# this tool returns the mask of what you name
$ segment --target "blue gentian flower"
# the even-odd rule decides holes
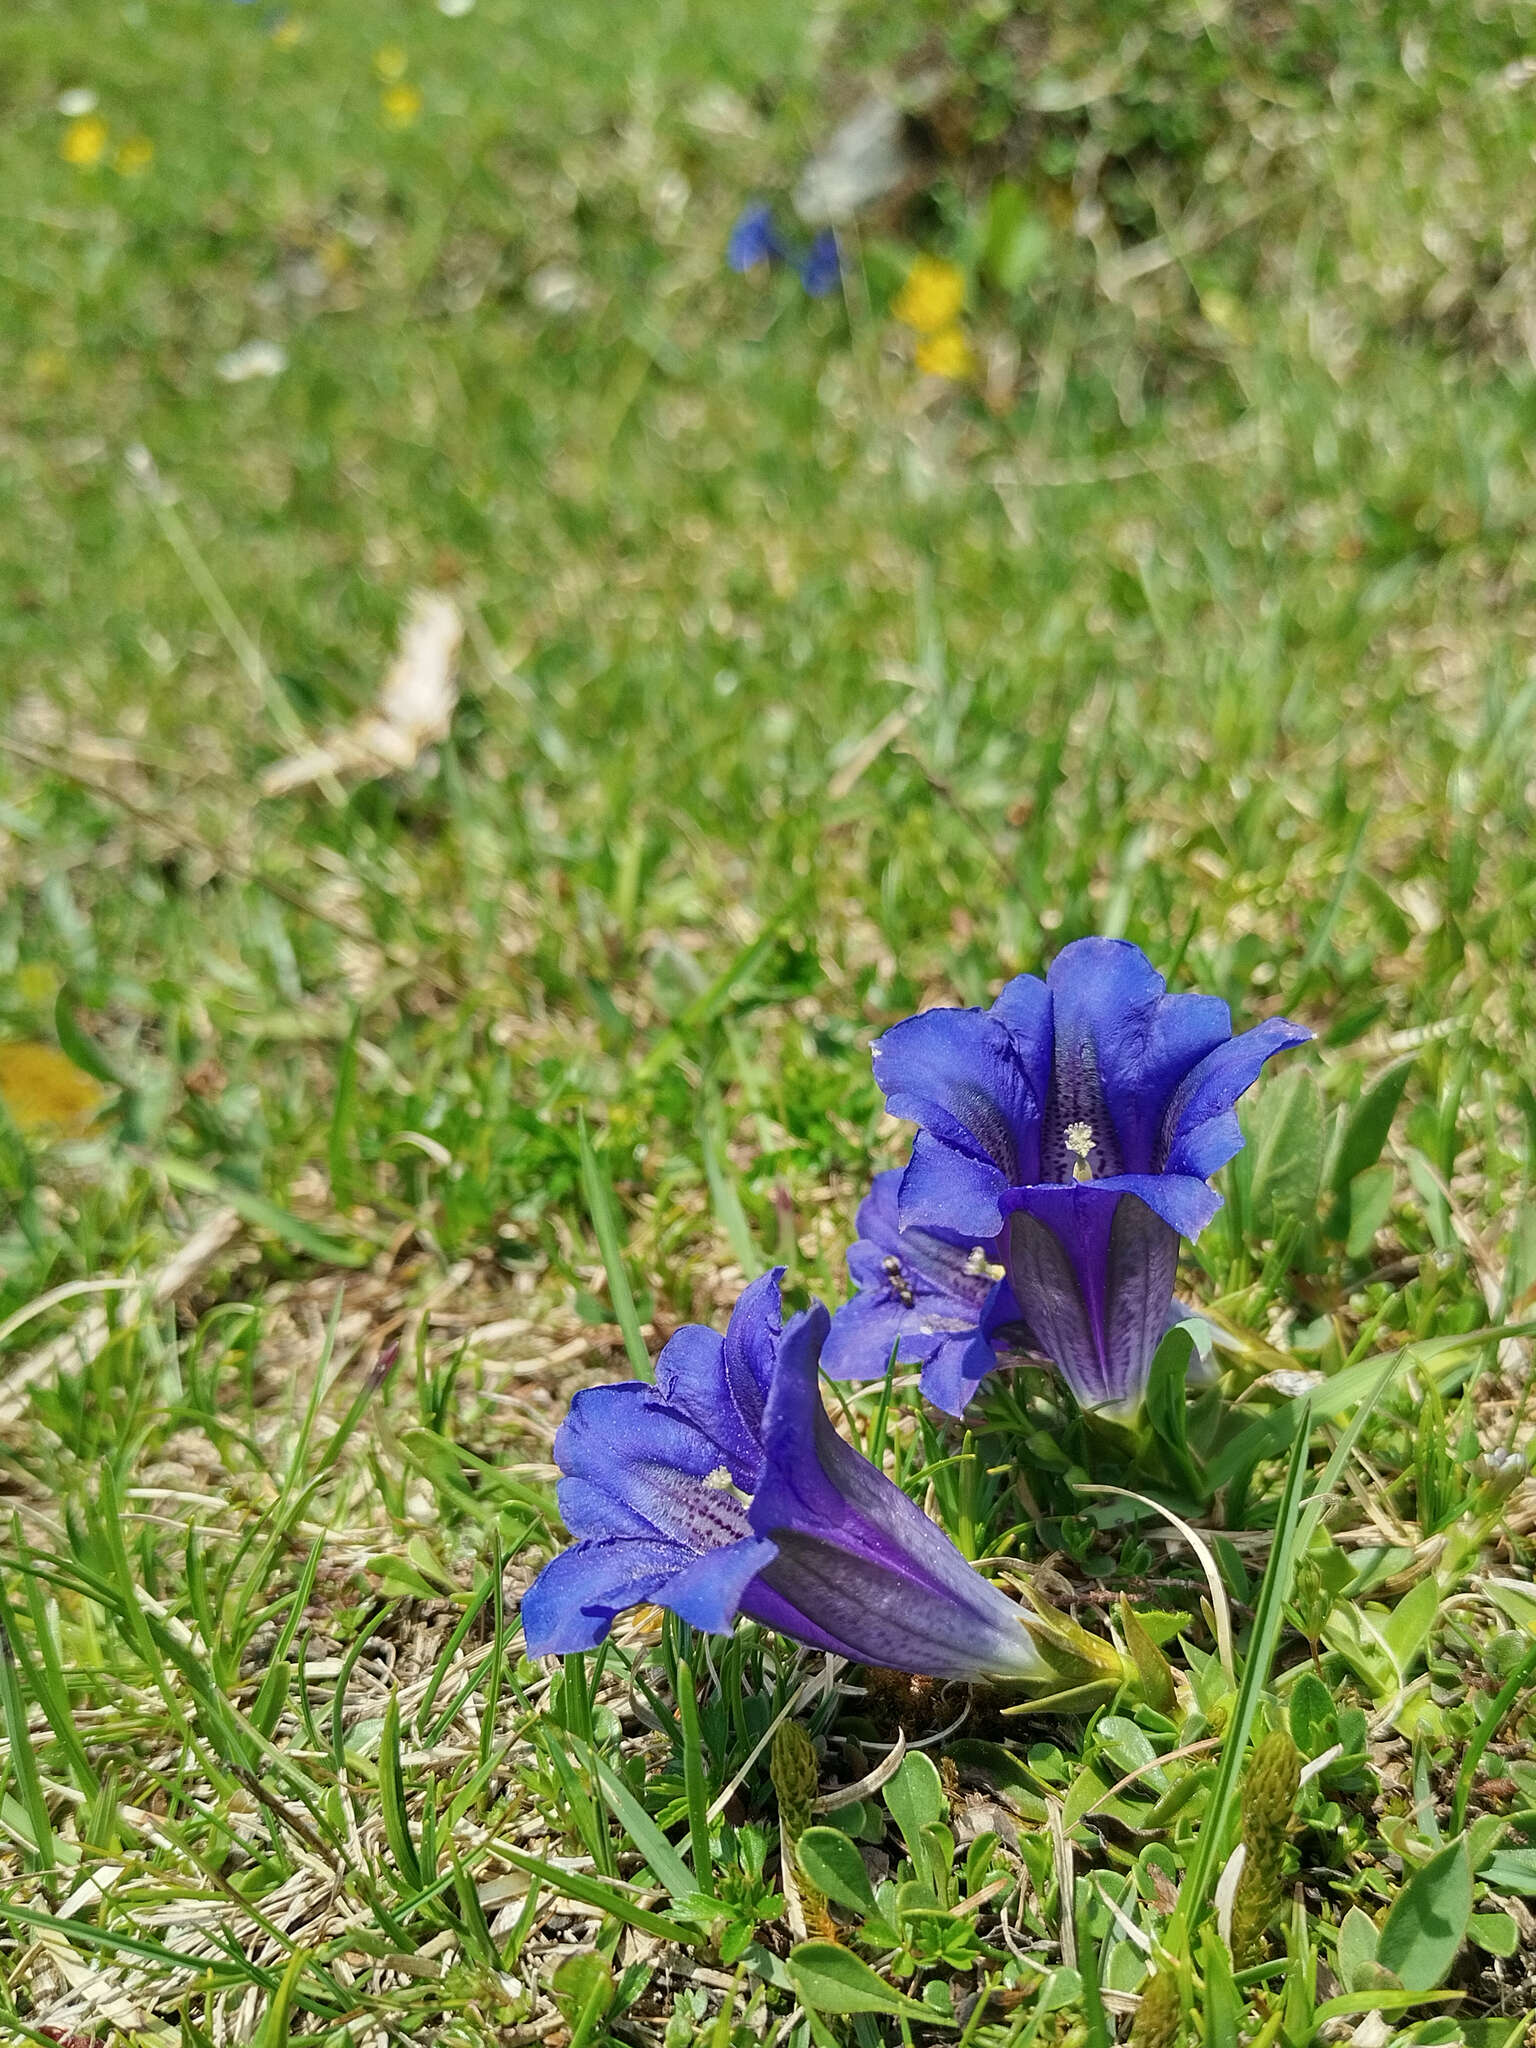
[[[1234,1039],[1227,1005],[1215,996],[1171,994],[1138,947],[1122,941],[1090,937],[1063,948],[1043,981],[1028,974],[1011,981],[990,1009],[934,1009],[896,1025],[874,1044],[874,1068],[891,1113],[921,1126],[900,1186],[897,1211],[901,1232],[941,1233],[996,1253],[1023,1319],[1082,1406],[1126,1418],[1139,1408],[1153,1354],[1169,1318],[1180,1236],[1195,1238],[1221,1204],[1207,1180],[1244,1143],[1234,1106],[1272,1055],[1310,1038],[1308,1030],[1276,1017]]]
[[[724,1337],[700,1325],[681,1328],[662,1351],[654,1387],[635,1381],[580,1391],[555,1442],[561,1514],[577,1541],[547,1566],[522,1601],[523,1634],[531,1656],[589,1649],[604,1640],[616,1615],[642,1602],[663,1605],[700,1629],[724,1633],[743,1614],[807,1644],[857,1662],[945,1679],[1050,1680],[1054,1674],[1011,1600],[972,1569],[939,1528],[875,1466],[836,1434],[821,1404],[817,1368],[829,1321],[820,1303],[783,1323],[777,1270],[752,1284],[740,1298]]]
[[[981,1379],[998,1363],[997,1344],[1021,1346],[1031,1343],[1003,1272],[1001,1237],[983,1242],[950,1231],[899,1227],[898,1206],[901,1169],[879,1173],[857,1215],[858,1240],[848,1252],[848,1270],[859,1292],[834,1314],[822,1361],[823,1371],[836,1380],[858,1380],[878,1375],[893,1357],[896,1364],[922,1366],[922,1392],[938,1407],[956,1416],[963,1413]]]
[[[753,201],[746,206],[733,225],[727,244],[727,263],[732,270],[745,273],[765,265],[788,259],[788,249],[775,224],[770,207],[765,202]]]
[[[804,254],[799,256],[780,231],[768,204],[754,200],[741,212],[733,226],[727,243],[726,260],[730,269],[747,274],[762,267],[786,264],[793,266],[808,296],[825,297],[837,288],[841,276],[839,250],[835,234],[830,228],[819,233]]]
[[[802,287],[810,297],[826,297],[837,289],[841,276],[839,251],[836,235],[831,229],[824,229],[816,237],[798,266]]]

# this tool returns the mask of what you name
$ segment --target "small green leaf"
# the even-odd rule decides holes
[[[1335,1194],[1342,1197],[1354,1177],[1377,1164],[1417,1055],[1413,1055],[1386,1070],[1371,1087],[1364,1092],[1350,1114],[1332,1164],[1331,1183]]]
[[[1179,1484],[1198,1496],[1203,1492],[1203,1481],[1189,1454],[1187,1438],[1187,1395],[1189,1366],[1196,1344],[1188,1325],[1180,1323],[1166,1331],[1159,1344],[1151,1366],[1145,1397],[1145,1413],[1154,1433],[1168,1449]]]
[[[67,984],[60,989],[55,1002],[54,1021],[60,1047],[70,1063],[104,1086],[128,1090],[131,1084],[80,1024],[76,1014],[79,993]]]
[[[1313,1671],[1302,1672],[1292,1689],[1289,1710],[1290,1731],[1298,1749],[1310,1760],[1337,1741],[1337,1716],[1334,1698],[1328,1687]]]
[[[599,1954],[584,1952],[565,1956],[554,1968],[550,1981],[555,2000],[569,2024],[573,2026],[594,2006],[605,2012],[613,2001],[615,1983],[612,1968]]]
[[[1106,1714],[1097,1723],[1093,1732],[1097,1744],[1114,1765],[1117,1778],[1135,1772],[1142,1774],[1142,1782],[1158,1793],[1167,1789],[1167,1777],[1158,1764],[1158,1753],[1144,1730],[1124,1716]]]
[[[1174,1669],[1160,1651],[1123,1594],[1120,1598],[1120,1632],[1141,1680],[1141,1695],[1147,1704],[1162,1714],[1172,1714],[1178,1705],[1178,1695],[1174,1690]]]
[[[1405,1682],[1413,1666],[1424,1647],[1438,1615],[1441,1595],[1437,1580],[1432,1575],[1423,1579],[1408,1592],[1380,1625],[1379,1633],[1394,1661],[1400,1682]]]
[[[1428,1991],[1443,1982],[1466,1936],[1473,1904],[1473,1876],[1465,1838],[1457,1838],[1412,1874],[1390,1909],[1381,1928],[1376,1960],[1410,1991]]]
[[[708,1875],[707,1865],[702,1878],[696,1878],[627,1784],[598,1752],[573,1736],[567,1738],[567,1746],[590,1771],[608,1806],[675,1902],[703,1889]]]
[[[934,1823],[922,1829],[921,1840],[930,1888],[941,1901],[953,1902],[953,1876],[956,1852],[956,1842],[952,1830],[943,1823]]]
[[[507,1844],[497,1853],[516,1868],[538,1878],[551,1892],[593,1906],[638,1929],[663,1940],[702,1946],[708,1937],[697,1930],[637,1905],[628,1891],[618,1888],[618,1882],[568,1871]]]
[[[805,1829],[795,1845],[795,1854],[810,1884],[840,1906],[863,1917],[875,1913],[876,1900],[863,1858],[855,1843],[836,1828],[818,1825]]]
[[[1369,1972],[1376,1970],[1378,1932],[1374,1923],[1362,1909],[1356,1906],[1349,1909],[1339,1929],[1336,1957],[1339,1976],[1347,1991],[1357,1991],[1369,1987]]]
[[[1516,1955],[1519,1947],[1520,1932],[1513,1915],[1506,1911],[1471,1915],[1468,1925],[1469,1938],[1487,1953],[1497,1958],[1508,1959]]]
[[[1089,1810],[1096,1807],[1107,1796],[1111,1781],[1103,1777],[1092,1767],[1085,1766],[1079,1770],[1073,1779],[1063,1803],[1063,1824],[1070,1831]]]
[[[1059,1967],[1047,1973],[1035,2006],[1035,2012],[1040,2015],[1062,2010],[1079,2002],[1083,1994],[1082,1978],[1077,1970],[1066,1967]]]
[[[1321,1098],[1314,1075],[1299,1066],[1277,1074],[1257,1096],[1247,1118],[1251,1161],[1247,1215],[1255,1235],[1270,1239],[1285,1222],[1316,1217],[1324,1151],[1324,1122]]]
[[[897,1823],[914,1864],[921,1870],[924,1864],[922,1828],[947,1818],[948,1807],[936,1767],[923,1752],[913,1752],[907,1756],[884,1790],[885,1804]]]
[[[1348,1192],[1348,1227],[1346,1247],[1349,1258],[1363,1259],[1369,1251],[1377,1232],[1385,1222],[1390,1211],[1396,1186],[1396,1172],[1390,1165],[1382,1164],[1365,1169],[1350,1182]]]
[[[1050,256],[1050,229],[1032,206],[1029,196],[1020,184],[1005,178],[994,184],[986,209],[979,267],[1002,292],[1011,296],[1022,290]]]
[[[848,1950],[830,1941],[810,1941],[797,1946],[787,1958],[787,1968],[801,2003],[814,2011],[847,2014],[870,2012],[915,2020],[929,2026],[951,2024],[929,2007],[904,1995],[885,1982],[870,1966]]]
[[[1312,2015],[1313,2034],[1331,2020],[1354,2016],[1373,2011],[1396,2013],[1426,2002],[1456,2002],[1464,1995],[1459,1992],[1418,1992],[1384,1984],[1380,1987],[1336,1997],[1317,2006]]]

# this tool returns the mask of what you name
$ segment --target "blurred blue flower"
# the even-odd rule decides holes
[[[840,280],[840,260],[835,234],[829,229],[819,234],[805,253],[799,257],[777,227],[768,204],[754,199],[738,216],[727,241],[726,262],[732,270],[745,275],[766,266],[787,265],[794,268],[808,296],[825,297],[835,290]]]
[[[940,1529],[895,1484],[834,1431],[820,1399],[817,1369],[829,1322],[820,1303],[783,1323],[777,1270],[752,1284],[740,1298],[724,1337],[700,1325],[679,1329],[660,1355],[655,1387],[636,1381],[578,1392],[555,1442],[561,1515],[577,1541],[548,1564],[521,1604],[525,1640],[531,1656],[583,1650],[602,1642],[618,1614],[639,1603],[660,1603],[701,1629],[724,1633],[744,1614],[806,1644],[866,1664],[940,1678],[1049,1680],[1053,1674],[1017,1607],[970,1566]]]
[[[997,1259],[1036,1347],[1050,1359],[1083,1407],[1127,1418],[1139,1409],[1154,1351],[1169,1319],[1180,1235],[1195,1238],[1221,1204],[1207,1180],[1244,1142],[1233,1107],[1273,1054],[1308,1040],[1310,1032],[1277,1017],[1234,1039],[1227,1005],[1216,997],[1166,994],[1165,983],[1134,944],[1093,937],[1066,946],[1043,981],[1027,974],[1009,983],[991,1009],[934,1009],[895,1026],[874,1045],[875,1074],[891,1112],[921,1126],[896,1199],[899,1234],[976,1246],[978,1259]],[[974,1380],[974,1347],[962,1368],[924,1388],[938,1404]],[[862,1376],[877,1376],[885,1362],[871,1355]]]
[[[787,260],[788,252],[773,220],[770,206],[754,200],[743,210],[732,228],[727,246],[727,263],[732,270],[742,273],[749,272],[761,266]]]
[[[840,257],[835,233],[829,228],[818,234],[799,266],[799,272],[804,291],[813,298],[827,296],[837,289],[841,278]]]

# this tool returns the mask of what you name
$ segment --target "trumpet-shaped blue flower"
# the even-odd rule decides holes
[[[698,1628],[722,1633],[744,1614],[814,1647],[863,1663],[941,1678],[1047,1680],[1054,1674],[1013,1603],[972,1569],[939,1528],[885,1475],[835,1433],[821,1403],[817,1368],[829,1321],[820,1303],[783,1324],[777,1271],[752,1284],[740,1298],[724,1337],[697,1325],[678,1330],[659,1357],[655,1387],[636,1381],[578,1392],[555,1443],[561,1514],[577,1541],[548,1565],[522,1601],[526,1646],[534,1656],[585,1649],[601,1643],[618,1613],[643,1602],[664,1605]]]
[[[897,1218],[903,1243],[915,1232],[980,1248],[978,1257],[996,1257],[1036,1346],[1053,1362],[1082,1406],[1124,1416],[1139,1408],[1153,1354],[1169,1317],[1180,1236],[1196,1237],[1221,1204],[1207,1180],[1244,1143],[1234,1106],[1272,1055],[1309,1039],[1309,1031],[1277,1017],[1234,1039],[1227,1005],[1216,997],[1171,994],[1138,947],[1094,937],[1064,947],[1043,980],[1027,974],[1011,981],[990,1009],[934,1009],[892,1027],[874,1045],[875,1073],[891,1112],[920,1126],[898,1193]],[[949,1385],[937,1379],[930,1395],[947,1408]]]
[[[1001,1265],[1003,1239],[981,1242],[947,1230],[900,1229],[898,1211],[901,1169],[879,1173],[857,1215],[858,1240],[848,1252],[849,1272],[859,1292],[834,1314],[821,1365],[832,1379],[864,1380],[881,1372],[888,1361],[922,1367],[922,1391],[937,1406],[957,1416],[964,1411],[981,1379],[999,1362],[996,1347],[1031,1343]]]

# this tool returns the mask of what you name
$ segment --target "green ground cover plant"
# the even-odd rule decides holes
[[[1536,1252],[1533,942],[1533,12],[1528,6],[876,8],[313,6],[17,0],[0,26],[7,506],[0,541],[0,2037],[17,2042],[443,2044],[1101,2047],[1516,2046],[1536,2009],[1536,1490],[1526,1473]],[[1220,1213],[1182,1258],[1178,1289],[1216,1332],[1211,1385],[1185,1395],[1191,1331],[1165,1339],[1135,1439],[1091,1424],[1040,1367],[995,1374],[962,1422],[922,1402],[915,1371],[823,1390],[838,1425],[1000,1583],[1114,1646],[1120,1678],[1048,1704],[840,1665],[751,1624],[718,1638],[642,1610],[587,1656],[528,1658],[518,1603],[562,1543],[552,1442],[574,1391],[641,1372],[688,1321],[721,1328],[744,1283],[783,1265],[787,1306],[844,1302],[857,1205],[912,1135],[883,1112],[869,1041],[933,1004],[982,1004],[1086,934],[1133,939],[1169,982],[1314,1031],[1252,1097]],[[909,177],[840,233],[841,290],[724,261],[731,226],[754,195],[779,209],[848,107],[927,77]],[[395,763],[350,754],[420,591],[451,600],[463,632],[451,718]],[[923,257],[959,305],[930,329],[901,295]]]

